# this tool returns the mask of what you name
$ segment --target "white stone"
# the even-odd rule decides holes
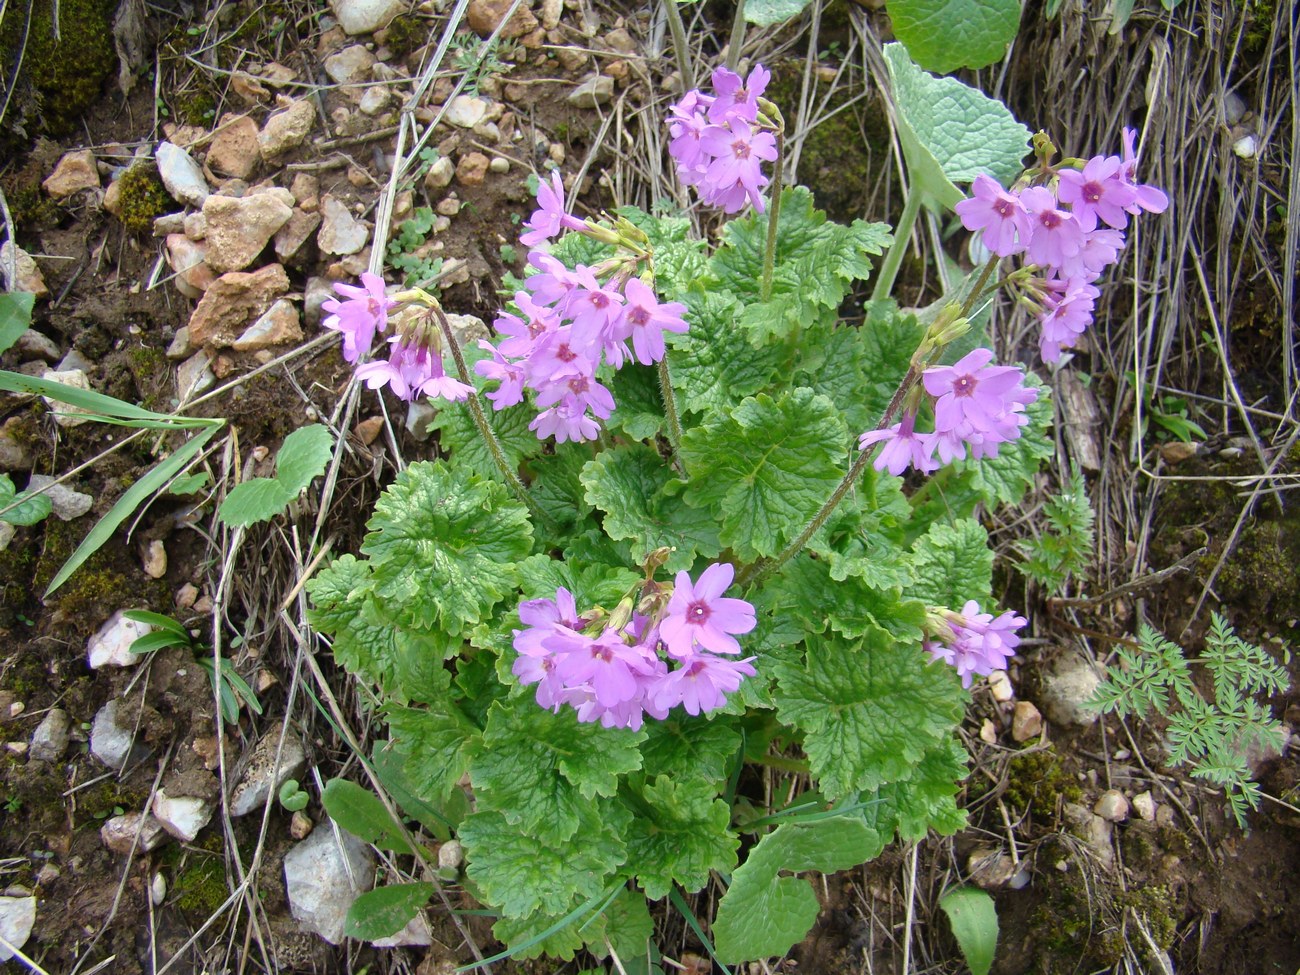
[[[47,396],[43,398],[55,415],[56,424],[65,428],[77,427],[87,422],[87,411]],[[86,391],[90,391],[90,384],[86,373],[82,368],[47,370],[41,375],[43,379]]]
[[[438,864],[440,868],[450,870],[459,870],[464,861],[463,847],[458,840],[452,839],[442,844],[438,850]]]
[[[455,97],[447,104],[444,119],[451,124],[463,128],[471,129],[486,117],[490,105],[487,100],[477,96],[463,94]]]
[[[1041,715],[1035,705],[1030,702],[1021,700],[1015,704],[1012,720],[1012,738],[1017,742],[1022,743],[1038,736],[1042,731],[1042,720]]]
[[[1085,702],[1092,696],[1101,682],[1091,662],[1075,654],[1067,654],[1057,659],[1043,679],[1042,701],[1043,709],[1049,719],[1058,724],[1086,727],[1096,723],[1100,711],[1085,706]]]
[[[1224,113],[1224,120],[1228,126],[1236,125],[1245,115],[1247,107],[1243,98],[1236,91],[1230,91],[1225,94],[1223,101]]]
[[[296,307],[289,299],[277,299],[275,303],[237,338],[233,341],[232,346],[236,351],[254,351],[301,341],[303,335],[299,322],[299,313]]]
[[[364,114],[370,116],[377,115],[386,109],[391,99],[390,89],[386,86],[376,85],[368,88],[364,91],[359,104],[359,110]]]
[[[231,794],[229,807],[231,816],[242,816],[262,809],[268,799],[286,780],[300,778],[306,766],[306,757],[302,742],[298,735],[292,732],[286,735],[280,753],[280,764],[276,769],[276,751],[280,744],[281,724],[269,728],[254,748],[242,777]]]
[[[324,64],[326,72],[335,83],[345,85],[356,84],[370,80],[371,71],[376,62],[376,58],[364,45],[354,44],[326,58]]]
[[[331,0],[330,5],[339,23],[347,34],[352,35],[371,33],[388,25],[403,9],[405,5],[404,0]]]
[[[49,291],[42,274],[34,259],[20,247],[16,247],[9,239],[0,244],[0,274],[3,274],[5,289],[31,293],[38,298],[48,297]]]
[[[187,151],[169,142],[160,143],[154,157],[159,170],[159,175],[167,191],[177,200],[200,208],[209,195],[209,188],[201,167]]]
[[[151,811],[166,831],[176,838],[185,842],[192,842],[212,818],[214,807],[208,800],[191,796],[168,796],[165,790],[159,789],[154,796]]]
[[[318,325],[323,317],[322,307],[324,302],[338,296],[334,291],[332,283],[329,279],[318,276],[314,276],[308,279],[305,290],[303,316],[308,325]]]
[[[1153,821],[1156,817],[1157,807],[1150,791],[1145,791],[1134,796],[1132,802],[1132,807],[1140,819],[1147,821]]]
[[[21,950],[30,936],[36,917],[36,900],[35,896],[17,897],[0,897],[0,937],[14,949]],[[14,952],[0,944],[0,962],[7,961],[14,957]]]
[[[149,813],[131,812],[108,819],[101,828],[101,840],[108,850],[119,855],[128,855],[134,845],[136,850],[144,852],[152,851],[166,841],[167,835],[161,823]]]
[[[117,718],[122,702],[118,699],[113,699],[103,706],[93,719],[90,737],[90,753],[103,764],[116,770],[121,770],[126,763],[131,753],[133,741],[133,734],[131,730],[119,726]]]
[[[162,904],[165,899],[167,891],[167,883],[165,878],[161,872],[154,875],[150,888],[150,893],[151,901],[155,907]]]
[[[1121,822],[1127,819],[1129,810],[1129,803],[1127,799],[1119,790],[1112,789],[1104,792],[1099,799],[1094,807],[1093,813],[1110,822]]]
[[[372,946],[378,948],[387,948],[409,946],[429,946],[432,942],[432,933],[424,914],[420,912],[400,931],[394,935],[372,941]]]
[[[32,474],[29,479],[27,489],[32,491],[45,489],[44,493],[51,501],[52,514],[64,521],[70,521],[87,514],[93,505],[93,499],[91,495],[76,491],[65,484],[55,484],[56,479],[46,475]]]
[[[28,328],[19,337],[15,347],[22,355],[43,358],[49,361],[58,361],[62,354],[58,345],[51,339],[35,329]]]
[[[426,189],[432,192],[437,192],[449,186],[455,174],[455,166],[451,158],[444,156],[439,156],[430,167],[425,176],[424,182]]]
[[[1247,135],[1233,142],[1233,150],[1236,155],[1243,159],[1253,159],[1257,154],[1257,141],[1254,135]]]
[[[283,110],[267,118],[259,135],[259,145],[264,158],[273,158],[303,143],[314,125],[316,116],[315,106],[310,98],[302,98],[291,103]]]
[[[1014,690],[1006,672],[1001,670],[996,670],[989,675],[988,682],[990,692],[994,700],[1000,703],[1008,703],[1014,696]]]
[[[375,873],[374,863],[369,849],[349,832],[327,826],[315,830],[284,857],[285,886],[292,914],[304,930],[316,933],[334,945],[343,939],[345,915],[355,898],[372,887]]]
[[[369,231],[364,223],[357,220],[343,203],[331,195],[327,194],[321,200],[323,220],[317,239],[318,245],[323,253],[340,256],[358,253],[364,248],[369,238]]]
[[[1076,834],[1086,841],[1099,860],[1108,867],[1114,863],[1114,850],[1112,844],[1112,823],[1076,803],[1066,803],[1063,810],[1066,819],[1073,824]]]
[[[29,758],[34,761],[57,762],[62,758],[68,746],[70,738],[71,719],[67,711],[60,708],[53,708],[47,714],[35,731],[30,743]]]
[[[404,426],[414,439],[425,442],[430,436],[429,425],[437,413],[437,408],[430,405],[427,400],[413,401],[408,406],[408,410]]]
[[[209,389],[215,382],[215,375],[211,369],[209,356],[206,351],[200,350],[180,365],[177,369],[176,389],[182,401],[186,401]]]
[[[166,575],[168,562],[165,546],[161,540],[156,539],[150,542],[142,566],[143,570],[147,576],[153,579],[161,579]]]
[[[614,79],[604,74],[589,78],[576,87],[568,96],[568,102],[575,107],[591,109],[606,104],[612,99],[614,92]]]
[[[259,193],[241,198],[219,195],[211,195],[204,205],[203,212],[206,219],[206,264],[216,273],[240,270],[249,266],[265,248],[272,238],[291,218],[293,209],[275,194]]]
[[[89,640],[87,646],[88,666],[93,669],[109,666],[124,667],[139,663],[140,657],[129,650],[135,640],[153,631],[153,626],[128,619],[120,609],[113,614]]]

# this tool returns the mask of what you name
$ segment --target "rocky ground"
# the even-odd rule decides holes
[[[48,522],[23,529],[0,523],[0,738],[0,937],[50,972],[413,970],[430,975],[469,961],[460,930],[436,911],[387,942],[361,945],[343,938],[342,916],[352,897],[398,867],[323,821],[318,795],[325,779],[355,772],[354,743],[371,744],[373,710],[327,661],[307,662],[282,609],[297,605],[306,539],[330,539],[335,553],[354,549],[365,513],[397,462],[433,455],[428,409],[357,394],[320,313],[333,285],[385,265],[407,284],[436,288],[469,335],[491,320],[502,288],[523,269],[516,226],[531,208],[531,180],[556,168],[583,209],[654,203],[673,189],[643,166],[655,136],[641,120],[676,89],[662,25],[647,13],[563,0],[472,0],[460,30],[444,33],[451,6],[438,0],[332,0],[329,8],[231,5],[159,25],[157,70],[127,94],[107,92],[76,135],[31,140],[0,181],[15,211],[0,258],[8,283],[38,296],[34,326],[4,358],[3,367],[147,406],[230,420],[202,460],[209,482],[193,494],[157,496],[49,599],[42,591],[90,526],[179,438],[137,438],[101,456],[123,433],[28,397],[3,394],[0,467],[32,487],[59,477]],[[959,877],[996,892],[1004,932],[996,971],[1068,971],[1177,962],[1178,970],[1294,972],[1300,964],[1300,909],[1287,868],[1300,860],[1299,821],[1291,808],[1266,808],[1248,837],[1227,825],[1215,797],[1159,764],[1155,730],[1102,722],[1079,706],[1097,683],[1098,664],[1141,608],[1162,624],[1184,623],[1198,586],[1181,582],[1100,607],[1039,606],[1021,666],[980,690],[964,731],[976,765],[965,796],[973,827],[955,838],[888,853],[856,874],[818,880],[827,910],[786,967],[806,972],[899,971],[907,939],[913,967],[955,972],[961,962],[934,903],[945,881]],[[230,484],[268,471],[275,450],[291,430],[322,418],[349,434],[331,505],[316,511],[307,500],[275,527],[232,533],[214,524],[213,504]],[[1255,640],[1294,631],[1291,579],[1258,582],[1298,538],[1281,508],[1264,512],[1221,576]],[[884,115],[874,95],[853,126],[805,143],[800,176],[846,215],[890,216],[874,186],[849,192],[836,161],[855,137],[869,159]],[[1223,553],[1239,503],[1227,494],[1166,495],[1155,510],[1164,529],[1152,569],[1178,563],[1204,536]],[[868,15],[826,5],[825,50],[799,26],[758,35],[757,46],[822,84],[830,101],[840,56]],[[208,674],[199,663],[215,643],[257,693],[262,711],[220,723]],[[1188,450],[1169,443],[1162,461],[1195,477],[1235,477],[1243,448],[1226,436]],[[146,608],[183,621],[193,639],[139,662],[126,649],[142,630],[119,611]],[[1265,789],[1295,804],[1295,757],[1257,756]],[[665,953],[698,958],[699,944],[674,913],[658,920]],[[1097,387],[1056,398],[1109,410],[1106,350],[1095,352]],[[291,777],[311,796],[305,809],[284,809],[276,794]],[[1277,382],[1264,358],[1248,382],[1266,390]],[[489,924],[466,918],[467,933],[490,950]],[[1112,447],[1094,430],[1092,474]],[[700,16],[723,32],[730,12],[706,9]],[[1294,726],[1295,695],[1271,703]],[[1009,598],[1037,598],[1008,572]],[[460,866],[454,841],[439,852],[445,869]],[[907,917],[919,925],[915,942],[901,934]]]

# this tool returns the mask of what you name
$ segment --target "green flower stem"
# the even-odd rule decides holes
[[[661,395],[665,408],[665,414],[668,425],[669,438],[674,454],[674,464],[678,463],[677,459],[682,437],[682,430],[667,360],[667,351],[658,363],[658,375]]]
[[[832,514],[842,499],[847,495],[873,458],[879,447],[877,443],[869,449],[862,451],[840,483],[802,531],[785,549],[770,559],[762,559],[743,569],[736,582],[742,589],[758,585],[801,551]],[[874,430],[879,431],[887,428],[908,393],[919,377],[921,371],[916,364],[912,364],[898,387]]]
[[[678,7],[678,0],[664,0],[668,25],[683,86],[682,91],[686,92],[695,88],[694,72],[692,67],[685,26]]]
[[[771,198],[761,283],[761,299],[765,302],[770,299],[772,286],[779,215],[781,205],[782,183],[782,170],[784,159],[784,133],[781,128],[775,132],[777,155],[772,171],[771,185]]]
[[[746,32],[746,22],[744,17],[745,5],[745,0],[737,0],[736,8],[728,44],[728,53],[726,65],[729,70],[736,72],[739,62]]]
[[[461,350],[450,323],[440,306],[435,303],[429,306],[437,318],[445,340],[452,354],[460,380],[471,388],[467,400],[473,419],[497,466],[516,495],[526,506],[534,518],[548,524],[552,524],[551,520],[534,502],[516,471],[512,469],[505,456],[500,443],[483,410]]]
[[[876,282],[872,295],[872,302],[886,299],[892,291],[896,276],[909,243],[913,227],[921,208],[920,191],[914,188],[905,201],[904,208],[894,232],[894,240],[877,275]]]
[[[960,317],[968,317],[977,301],[984,296],[981,292],[999,262],[1000,258],[995,255],[987,262],[962,306]],[[1003,282],[1000,282],[988,290],[991,295]]]

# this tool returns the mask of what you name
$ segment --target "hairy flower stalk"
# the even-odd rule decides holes
[[[770,189],[771,202],[765,246],[760,295],[763,301],[770,300],[775,260],[776,243],[783,185],[782,170],[784,159],[784,121],[777,107],[764,99],[761,104],[765,115],[775,119],[776,157],[773,165]]]

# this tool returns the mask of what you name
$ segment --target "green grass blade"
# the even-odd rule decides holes
[[[217,431],[217,426],[210,426],[188,441],[167,458],[159,463],[133,484],[91,530],[51,581],[44,594],[47,599],[95,552],[110,538],[115,530],[150,496],[156,493],[194,458]]]
[[[707,951],[709,955],[721,970],[724,975],[731,975],[730,971],[717,955],[711,939],[705,934],[690,908],[682,896],[678,888],[674,886],[670,891],[669,896],[670,901],[683,917]]]
[[[548,928],[522,943],[497,954],[474,963],[462,966],[454,970],[453,975],[483,967],[509,958],[537,944],[566,927],[585,915],[604,908],[617,892],[621,882],[579,905]]]
[[[169,616],[144,610],[130,610],[123,613],[125,619],[149,625],[157,629],[173,633],[183,638],[188,642],[189,634],[182,624]]]
[[[62,403],[87,411],[103,422],[124,422],[128,425],[156,428],[156,424],[166,428],[194,428],[213,427],[223,424],[223,419],[175,416],[157,413],[98,392],[76,388],[53,381],[0,370],[0,390],[45,396]]]

